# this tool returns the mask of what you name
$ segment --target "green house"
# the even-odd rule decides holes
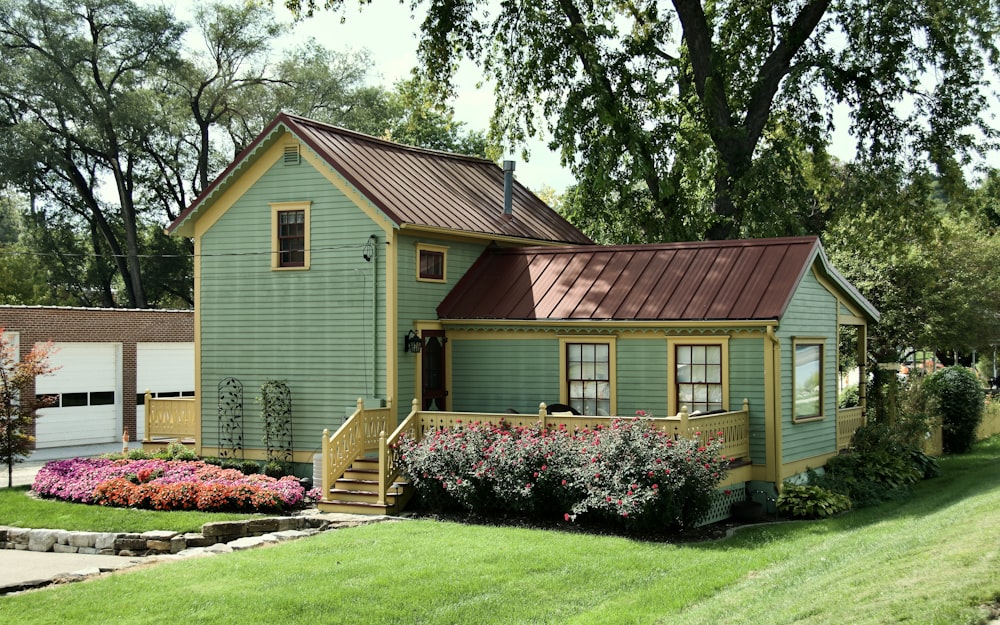
[[[264,436],[256,400],[267,380],[283,381],[292,427],[286,446],[300,473],[323,451],[329,469],[345,462],[333,459],[323,432],[336,432],[350,415],[377,414],[379,420],[357,430],[370,442],[414,413],[444,415],[458,413],[515,414],[536,420],[542,403],[594,417],[646,413],[663,418],[742,413],[743,457],[730,482],[772,485],[824,462],[843,448],[864,417],[864,406],[838,411],[838,344],[846,327],[861,347],[878,313],[829,263],[816,237],[610,247],[598,246],[514,180],[512,174],[489,161],[404,146],[285,114],[279,116],[168,229],[195,240],[196,407],[200,452],[264,459]],[[373,453],[371,442],[357,454]]]

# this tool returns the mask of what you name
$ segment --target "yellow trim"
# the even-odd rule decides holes
[[[325,161],[317,156],[313,151],[303,144],[306,149],[301,150],[302,159],[311,165],[339,191],[359,208],[364,214],[381,227],[388,241],[390,232],[394,230],[388,218],[348,182]]]
[[[398,247],[397,229],[389,229],[386,234],[387,238],[385,267],[386,277],[386,331],[385,336],[386,374],[387,396],[394,398],[400,397],[398,385],[399,352],[398,291],[398,260],[396,251]],[[409,408],[407,402],[394,402],[396,417],[399,413],[401,405],[407,411]]]
[[[739,329],[746,331],[751,328],[763,331],[777,322],[773,320],[749,321],[742,320],[734,321],[632,321],[610,320],[580,320],[576,321],[539,319],[534,320],[458,319],[441,319],[442,324],[460,326],[483,326],[528,327],[549,326],[563,328],[594,328],[613,331],[619,328],[629,328],[653,330],[701,329],[726,332],[727,337],[732,330]]]
[[[728,348],[730,337],[726,336],[693,336],[667,337],[667,377],[668,413],[672,415],[678,414],[680,410],[677,394],[676,365],[676,346],[721,346],[722,401],[722,408],[729,412],[729,357]]]
[[[837,452],[831,452],[809,458],[791,462],[782,465],[778,476],[775,481],[779,486],[785,479],[805,472],[810,469],[815,469],[824,466],[829,459],[837,455]]]
[[[415,273],[415,277],[418,282],[443,283],[447,283],[447,257],[448,247],[423,243],[416,243]],[[442,253],[442,278],[431,278],[421,277],[420,272],[420,259],[422,251]]]
[[[559,336],[560,382],[560,402],[569,405],[569,391],[567,379],[568,366],[566,354],[568,344],[603,344],[608,345],[609,359],[609,384],[610,390],[609,407],[610,415],[617,415],[617,360],[616,356],[617,346],[617,337],[611,336],[594,337],[590,336]]]
[[[211,206],[200,215],[196,217],[193,227],[193,236],[197,238],[204,235],[235,203],[267,173],[271,167],[282,160],[284,155],[284,146],[282,141],[278,141],[262,153],[244,173],[237,174],[238,178],[223,192],[219,198],[211,202]]]
[[[851,319],[856,320],[853,322],[841,322],[845,325],[858,325],[867,323],[864,318],[862,310],[850,300],[842,297],[843,290],[839,288],[832,282],[818,272],[816,265],[813,265],[812,271],[818,283],[834,296],[838,303],[838,318]],[[852,314],[852,316],[840,315],[840,306],[847,308]]]
[[[311,201],[297,201],[295,202],[276,202],[270,203],[271,209],[271,269],[275,271],[287,271],[306,270],[310,269],[311,253]],[[278,221],[280,213],[285,212],[300,211],[304,211],[304,257],[302,266],[290,266],[286,267],[280,266],[280,254],[278,232]]]
[[[812,337],[792,336],[792,365],[791,369],[792,383],[790,391],[791,409],[791,423],[806,423],[824,420],[826,416],[826,390],[825,385],[827,349],[825,337]],[[819,376],[819,405],[820,413],[815,415],[809,415],[799,418],[796,413],[797,366],[797,348],[801,345],[818,345],[820,349]]]
[[[450,411],[452,407],[452,353],[450,345],[451,336],[446,334],[446,340],[444,344],[445,352],[445,384],[447,393],[445,404],[445,411]],[[412,398],[417,398],[422,407],[423,403],[422,390],[422,368],[421,354],[415,354],[414,371],[414,386]],[[436,330],[445,331],[439,322],[431,320],[415,322],[414,327],[422,337],[424,330]]]
[[[761,481],[777,482],[782,458],[781,392],[780,361],[780,341],[775,332],[776,327],[772,325],[767,328],[767,340],[764,344],[765,354],[765,381],[764,385],[765,395],[765,463],[764,471],[766,477]]]
[[[194,331],[194,388],[196,400],[198,405],[196,410],[197,430],[199,434],[196,438],[194,452],[199,455],[204,455],[202,445],[204,434],[202,427],[202,413],[205,402],[205,395],[202,390],[201,365],[201,355],[202,349],[201,336],[202,332],[200,319],[201,307],[201,237],[196,237],[193,242],[194,246],[194,256],[193,261],[194,283],[193,289],[194,301],[193,321]]]
[[[398,227],[410,235],[423,233],[440,238],[452,238],[456,240],[479,240],[527,246],[567,247],[581,244],[575,243],[556,242],[544,240],[487,233],[482,233],[432,226],[403,223]]]
[[[266,450],[262,449],[243,449],[244,459],[262,461],[268,460]],[[312,464],[315,451],[293,451],[292,456],[292,462],[301,463]],[[218,447],[204,447],[199,454],[208,457],[218,457],[223,449]]]

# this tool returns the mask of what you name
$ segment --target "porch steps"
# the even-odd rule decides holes
[[[329,500],[317,502],[319,511],[369,515],[393,515],[403,510],[413,493],[413,487],[405,480],[399,479],[387,490],[385,504],[378,504],[378,467],[377,460],[362,458],[358,458],[335,483],[329,494]]]

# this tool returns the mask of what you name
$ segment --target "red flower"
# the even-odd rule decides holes
[[[568,522],[570,521],[570,515],[567,513],[565,513],[564,516],[564,520]]]

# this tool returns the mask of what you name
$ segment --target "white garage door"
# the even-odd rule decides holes
[[[177,397],[194,395],[194,346],[193,342],[181,343],[137,343],[137,382],[136,386],[137,398],[136,404],[138,440],[143,440],[145,432],[145,420],[144,393],[148,389],[153,397]]]
[[[48,363],[59,368],[52,374],[36,378],[36,393],[42,395],[57,395],[57,402],[54,406],[39,410],[36,425],[36,448],[47,448],[74,445],[84,445],[115,442],[121,438],[121,345],[116,343],[64,343],[56,342]]]

